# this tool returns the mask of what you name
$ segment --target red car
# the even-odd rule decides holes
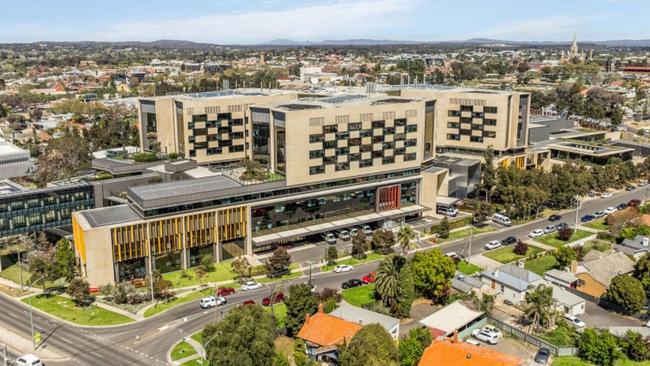
[[[230,287],[221,287],[217,289],[216,294],[218,296],[222,296],[224,297],[235,293],[235,289]]]
[[[274,304],[279,303],[284,301],[284,294],[281,292],[279,292],[274,294]],[[269,306],[271,303],[270,297],[265,297],[262,301],[262,305],[265,306]]]
[[[639,206],[641,203],[642,202],[638,199],[633,199],[628,202],[628,206]]]
[[[366,284],[374,283],[376,279],[376,272],[370,272],[370,273],[362,277],[361,280]]]
[[[247,300],[243,302],[243,305],[255,305],[255,301],[251,300]]]

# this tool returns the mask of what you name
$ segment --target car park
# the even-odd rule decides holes
[[[498,337],[492,333],[487,332],[481,329],[477,329],[472,332],[472,336],[479,340],[492,345],[496,345],[499,341]]]
[[[37,357],[33,355],[29,354],[27,354],[16,359],[15,364],[18,366],[44,366],[44,363]]]
[[[231,287],[221,287],[217,289],[216,294],[218,296],[224,297],[235,293],[235,289]]]
[[[551,222],[559,221],[562,217],[561,215],[553,214],[554,215],[550,215],[548,219]]]
[[[361,228],[365,235],[369,236],[372,235],[373,232],[370,226],[368,225],[363,225]]]
[[[349,272],[354,268],[350,265],[338,265],[334,268],[334,272],[337,273]]]
[[[487,250],[492,250],[500,247],[501,246],[501,242],[498,240],[493,240],[486,244],[485,244],[484,248]]]
[[[601,198],[608,198],[612,197],[612,194],[608,192],[604,192],[601,194]]]
[[[278,292],[273,295],[273,300],[274,298],[273,304],[279,303],[284,301],[284,295],[282,292]],[[271,304],[271,297],[265,297],[262,301],[262,305],[265,306],[270,306]]]
[[[376,279],[376,272],[370,272],[370,273],[362,277],[361,279],[365,284],[374,283]]]
[[[544,231],[540,229],[536,229],[534,230],[527,235],[532,238],[539,237],[543,235],[544,235]]]
[[[593,216],[596,218],[600,218],[605,216],[605,213],[602,211],[597,211],[593,213]]]
[[[564,315],[564,319],[570,324],[578,328],[582,328],[586,327],[586,325],[582,320],[575,316],[566,314],[568,315]]]
[[[609,207],[602,211],[607,215],[611,214],[617,211],[617,209],[613,207]]]
[[[344,230],[339,230],[337,233],[338,238],[342,240],[346,241],[350,240],[351,237],[348,231],[349,230],[342,229]]]
[[[590,214],[588,214],[583,216],[582,216],[580,220],[582,223],[591,221],[595,219],[595,216]]]
[[[322,240],[331,245],[337,244],[336,243],[336,239],[334,235],[334,234],[327,232],[329,233],[325,233],[321,234],[321,236]]]
[[[259,283],[255,281],[248,281],[242,285],[241,288],[244,291],[246,291],[258,289],[262,287],[263,286]]]
[[[501,243],[503,246],[516,244],[518,241],[517,237],[513,236],[509,236],[501,241]]]
[[[350,280],[343,282],[341,286],[343,290],[344,289],[345,289],[357,287],[364,285],[363,281],[362,281],[359,279],[350,279]]]
[[[548,364],[550,357],[551,353],[549,349],[547,348],[540,348],[537,352],[534,358],[534,360],[537,364],[544,365]]]
[[[556,231],[557,229],[555,225],[547,225],[543,230],[545,234],[548,234]]]

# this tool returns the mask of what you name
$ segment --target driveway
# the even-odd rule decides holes
[[[579,316],[588,326],[593,327],[624,326],[642,326],[643,324],[640,320],[620,315],[616,313],[608,311],[594,303],[587,301],[586,303],[585,314]]]

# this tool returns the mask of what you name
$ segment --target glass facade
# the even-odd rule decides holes
[[[78,185],[60,188],[42,189],[12,194],[5,197],[0,196],[0,237],[8,236],[39,231],[49,228],[71,225],[71,212],[94,208],[93,190],[91,185]]]
[[[268,166],[270,163],[270,139],[271,135],[269,110],[267,109],[251,108],[252,116],[252,141],[253,159],[259,161],[263,164]]]

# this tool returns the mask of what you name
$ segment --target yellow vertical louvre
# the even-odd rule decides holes
[[[117,240],[117,230],[119,229],[114,229],[112,230],[113,234],[113,239],[114,249],[116,246],[117,250],[117,253],[118,261],[120,261],[122,260],[121,253],[120,245]]]

